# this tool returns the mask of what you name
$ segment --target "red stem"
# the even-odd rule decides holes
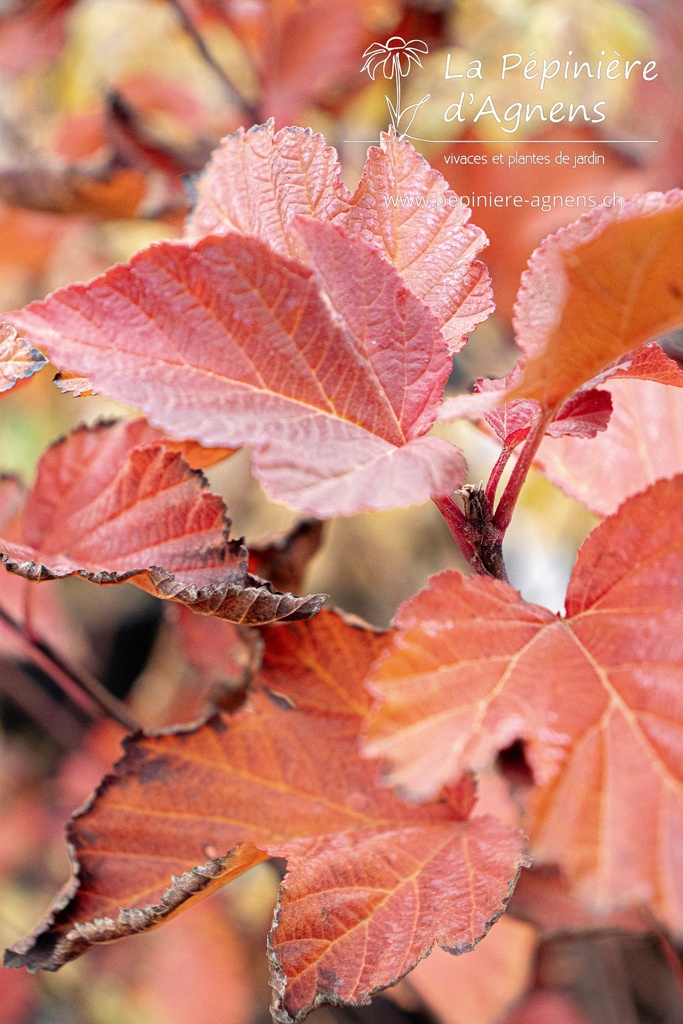
[[[514,449],[504,446],[492,470],[486,486],[486,496],[492,506],[493,506],[497,489],[502,475]]]
[[[495,512],[494,523],[503,537],[510,523],[519,496],[529,470],[545,434],[547,425],[552,417],[551,413],[541,414],[539,419],[531,429],[518,458]]]
[[[480,556],[469,537],[468,523],[464,514],[451,497],[447,496],[443,496],[436,498],[431,498],[443,516],[454,539],[466,561],[479,574],[486,573]]]

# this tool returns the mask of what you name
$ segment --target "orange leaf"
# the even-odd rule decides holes
[[[369,727],[367,749],[372,756],[388,756],[393,764],[392,780],[416,796],[426,797],[466,769],[480,767],[517,739],[522,740],[535,783],[528,801],[528,827],[537,856],[562,863],[580,896],[599,909],[648,902],[658,916],[677,931],[683,929],[683,903],[679,881],[683,870],[683,848],[679,840],[683,823],[683,719],[679,691],[683,676],[683,645],[678,624],[683,606],[683,578],[681,571],[683,477],[661,481],[623,505],[618,513],[593,532],[582,548],[568,589],[566,618],[560,619],[543,608],[525,603],[510,586],[487,578],[465,579],[450,571],[434,578],[430,587],[398,610],[393,646],[375,672],[371,683],[381,702]]]
[[[582,385],[597,376],[608,364],[668,330],[683,324],[683,191],[673,190],[665,194],[650,193],[628,199],[623,206],[600,207],[547,238],[532,256],[519,291],[514,324],[517,340],[528,359],[522,381],[509,397],[538,399],[544,409],[554,410]]]
[[[323,597],[299,598],[277,592],[271,585],[247,573],[247,552],[238,541],[228,540],[229,523],[222,498],[209,492],[200,472],[191,470],[178,453],[166,449],[162,444],[147,444],[151,427],[143,420],[83,427],[48,450],[40,461],[36,484],[25,501],[21,534],[0,539],[3,560],[8,570],[35,581],[77,575],[99,584],[131,582],[154,595],[181,602],[196,611],[251,625],[316,613]]]
[[[195,731],[128,739],[124,758],[102,784],[90,805],[76,815],[69,834],[80,865],[66,899],[58,899],[48,921],[6,955],[9,966],[54,969],[94,944],[155,926],[192,898],[200,896],[269,855],[288,859],[269,945],[277,1020],[298,1022],[319,1003],[361,1003],[413,967],[435,943],[458,952],[471,948],[503,909],[523,858],[521,835],[488,816],[468,819],[475,795],[468,774],[433,803],[407,806],[381,785],[380,766],[361,759],[357,752],[358,728],[370,702],[362,683],[371,663],[386,643],[386,637],[328,611],[317,619],[267,632],[263,668],[257,675],[251,704],[232,716],[216,716]]]

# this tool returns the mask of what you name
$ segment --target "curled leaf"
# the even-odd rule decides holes
[[[35,582],[75,575],[99,584],[130,582],[159,597],[179,601],[196,611],[251,625],[315,614],[322,602],[322,596],[303,598],[277,592],[271,585],[247,573],[247,553],[240,542],[228,539],[229,521],[221,498],[209,492],[204,478],[185,463],[180,454],[158,444],[146,444],[150,428],[143,420],[83,427],[48,450],[39,463],[36,483],[25,500],[21,529],[0,540],[5,568]]]

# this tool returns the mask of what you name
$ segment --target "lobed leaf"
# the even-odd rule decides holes
[[[510,397],[536,399],[545,410],[556,410],[572,393],[602,372],[608,365],[657,336],[683,324],[683,192],[675,189],[667,193],[649,193],[631,198],[621,206],[599,207],[547,238],[532,256],[518,295],[514,323],[517,340],[527,359],[523,379]]]
[[[608,392],[585,386],[564,402],[546,428],[546,434],[552,437],[571,436],[589,438],[606,429],[612,409],[611,399]],[[540,403],[531,399],[513,399],[486,412],[483,417],[506,447],[514,448],[525,439],[540,413]],[[519,363],[507,377],[500,381],[480,380],[476,382],[477,391],[482,394],[502,394],[513,389],[520,379],[524,370]]]
[[[650,343],[617,358],[564,402],[549,421],[545,432],[547,436],[558,438],[563,436],[592,438],[608,427],[612,409],[611,390],[600,390],[596,387],[614,379],[628,378],[653,381],[683,388],[683,372],[676,362],[665,354],[658,343]],[[524,375],[524,360],[520,359],[507,376],[500,379],[480,379],[476,381],[474,393],[457,395],[444,400],[438,410],[438,419],[446,423],[462,417],[477,421],[484,420],[507,447],[514,448],[526,438],[531,427],[541,413],[541,405],[536,399],[509,397],[517,392]],[[627,493],[635,493],[639,488],[632,489]]]
[[[301,219],[294,226],[316,269],[273,253],[262,241],[234,234],[203,239],[192,246],[174,243],[156,244],[87,285],[72,285],[12,315],[12,321],[44,344],[54,362],[92,381],[97,390],[142,409],[153,424],[177,438],[194,438],[207,447],[253,445],[253,469],[272,498],[322,517],[407,505],[454,490],[465,475],[461,452],[440,439],[423,436],[433,423],[451,362],[434,319],[372,247],[331,224]]]
[[[322,221],[332,221],[347,208],[350,196],[340,177],[340,168],[335,150],[326,144],[323,136],[295,127],[289,127],[275,133],[273,121],[246,131],[242,129],[223,139],[197,184],[197,200],[186,224],[185,237],[193,242],[211,234],[234,232],[258,237],[280,255],[301,258],[304,254],[292,220],[302,215]]]
[[[370,147],[363,176],[353,196],[342,183],[336,152],[316,133],[291,126],[275,133],[272,121],[225,138],[199,183],[197,204],[187,223],[186,236],[194,241],[210,233],[234,231],[259,237],[280,254],[306,259],[293,221],[300,215],[336,223],[375,247],[397,270],[408,287],[436,315],[451,351],[458,351],[465,343],[465,335],[493,311],[490,280],[485,266],[475,258],[488,241],[480,229],[468,224],[470,210],[448,187],[446,180],[419,155],[408,141],[384,135],[380,147]]]
[[[371,685],[379,700],[368,729],[367,753],[391,758],[391,780],[418,798],[432,797],[438,787],[468,768],[479,768],[516,740],[522,740],[535,783],[527,807],[529,832],[537,856],[563,864],[579,895],[601,909],[646,903],[675,931],[683,931],[683,906],[679,882],[683,866],[680,836],[683,825],[683,719],[680,692],[683,675],[683,647],[677,625],[683,608],[683,578],[681,574],[683,476],[657,483],[631,499],[591,534],[581,550],[568,590],[566,618],[560,620],[545,609],[525,603],[510,586],[487,578],[465,580],[452,571],[433,578],[430,588],[409,601],[397,612],[394,642],[372,676]]]
[[[151,431],[148,424],[140,420],[81,428],[49,449],[39,462],[36,483],[25,499],[21,528],[0,539],[3,562],[8,570],[35,581],[75,575],[99,584],[130,582],[157,596],[185,603],[195,611],[251,625],[316,613],[322,602],[322,596],[302,598],[280,593],[247,571],[247,553],[240,542],[228,539],[229,523],[222,498],[208,491],[206,482],[198,471],[191,470],[179,454],[159,444],[145,444]]]
[[[197,730],[154,736],[139,735],[126,741],[126,753],[89,805],[75,816],[70,832],[76,875],[40,928],[6,954],[7,965],[53,970],[94,944],[152,927],[179,909],[267,856],[286,857],[288,865],[269,942],[275,1019],[282,1022],[299,1021],[319,1003],[361,1003],[412,968],[435,942],[456,952],[471,948],[502,911],[524,858],[522,835],[489,817],[468,818],[475,797],[468,774],[431,804],[407,806],[381,785],[380,766],[361,759],[357,749],[358,731],[369,702],[362,680],[388,638],[328,611],[314,620],[266,633],[263,669],[255,676],[252,703],[232,716],[216,716]]]
[[[44,366],[47,361],[42,354],[17,335],[17,331],[8,324],[0,323],[0,393],[13,387],[18,380],[30,377]]]

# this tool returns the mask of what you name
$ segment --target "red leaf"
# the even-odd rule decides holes
[[[683,371],[675,360],[666,355],[658,343],[650,343],[618,359],[592,380],[592,384],[601,383],[611,378],[620,378],[627,377],[637,379],[653,381],[678,387],[683,387]]]
[[[174,243],[156,244],[87,285],[70,286],[12,316],[13,322],[44,342],[54,362],[91,379],[98,390],[144,410],[150,420],[176,438],[192,437],[207,446],[254,446],[254,470],[272,497],[322,517],[407,505],[453,490],[464,477],[462,454],[443,440],[423,436],[432,425],[451,362],[434,319],[372,247],[332,225],[301,219],[295,226],[317,270],[272,253],[261,241],[235,234],[204,239],[192,247]]]
[[[305,258],[292,221],[300,214],[340,224],[378,249],[396,268],[408,286],[438,318],[451,351],[458,351],[464,345],[465,335],[494,310],[488,271],[475,257],[488,242],[482,230],[467,224],[471,212],[448,187],[446,180],[419,155],[408,141],[385,136],[380,147],[370,147],[363,177],[352,196],[341,182],[336,152],[320,136],[298,128],[287,128],[275,133],[272,121],[245,133],[241,130],[224,140],[200,182],[198,203],[188,222],[187,236],[195,239],[210,233],[234,230],[261,238],[282,255]]]
[[[556,409],[577,389],[595,377],[613,361],[655,337],[683,323],[683,192],[674,190],[665,194],[650,193],[627,200],[622,207],[600,207],[547,238],[531,257],[528,270],[523,275],[516,308],[515,329],[518,342],[528,359],[522,382],[510,397],[538,399],[544,409]]]
[[[217,716],[195,731],[130,739],[115,774],[106,778],[91,805],[76,816],[69,835],[79,860],[78,876],[65,900],[58,900],[48,921],[6,955],[8,965],[54,969],[96,943],[155,926],[194,896],[204,894],[268,855],[288,858],[270,943],[275,1008],[279,1021],[299,1021],[318,1003],[360,1003],[407,971],[436,943],[460,952],[470,948],[501,912],[523,859],[520,834],[487,816],[466,820],[475,795],[468,775],[434,802],[417,807],[404,804],[381,785],[379,767],[358,757],[358,729],[369,703],[362,681],[387,638],[328,611],[309,623],[267,631],[263,670],[257,676],[252,704],[232,717]]]
[[[246,573],[247,553],[239,542],[226,539],[229,525],[221,498],[209,492],[201,474],[190,469],[180,456],[159,444],[143,446],[150,429],[143,420],[80,429],[48,450],[39,463],[36,485],[26,498],[20,535],[0,540],[4,563],[9,570],[34,581],[76,575],[100,584],[131,582],[154,595],[178,601],[197,611],[253,625],[317,612],[322,597],[299,598],[278,593],[270,585]]]
[[[549,424],[546,433],[553,437],[570,436],[580,438],[593,438],[600,432],[607,428],[612,410],[611,396],[608,391],[593,389],[579,391],[563,404],[554,420]]]
[[[515,390],[523,375],[523,363],[521,359],[508,375],[501,379],[480,379],[476,381],[474,394],[459,395],[444,401],[438,412],[439,419],[446,422],[459,418],[485,421],[507,448],[513,449],[526,439],[530,430],[540,413],[540,405],[535,399],[517,399],[501,402],[502,398]],[[607,427],[612,409],[610,394],[587,386],[580,389],[561,406],[546,428],[546,434],[553,437],[570,436],[591,438]],[[654,371],[662,367],[658,364]]]
[[[18,337],[16,330],[7,324],[0,323],[0,393],[13,387],[17,380],[29,377],[42,368],[47,361],[41,353]]]
[[[683,477],[659,483],[624,504],[618,513],[595,530],[581,550],[568,590],[566,619],[560,620],[545,609],[527,604],[508,585],[484,578],[465,580],[453,572],[444,573],[399,610],[394,645],[375,672],[372,684],[381,701],[369,728],[368,752],[392,758],[392,779],[417,796],[426,797],[467,768],[477,768],[519,738],[535,779],[528,805],[530,835],[539,858],[561,862],[582,898],[603,909],[647,902],[675,930],[683,929],[683,904],[679,882],[683,869],[681,784],[683,780],[683,722],[678,694],[683,677],[683,645],[678,624],[683,606],[683,579],[681,572]]]

